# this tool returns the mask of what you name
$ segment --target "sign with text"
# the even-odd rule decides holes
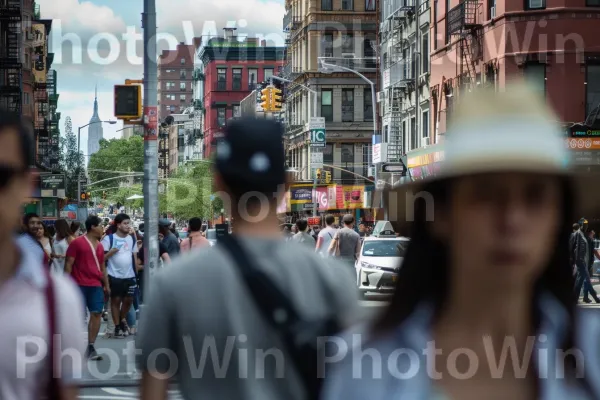
[[[158,136],[158,107],[154,106],[149,106],[144,108],[144,115],[145,131],[144,140],[157,140]]]
[[[323,154],[321,151],[317,151],[313,150],[310,154],[311,154],[311,160],[310,164],[312,169],[323,168]]]
[[[49,174],[45,175],[40,175],[40,188],[42,197],[58,197],[62,198],[66,197],[65,194],[65,176],[62,174]]]
[[[315,203],[307,203],[303,205],[303,208],[306,210],[311,210],[315,207]]]
[[[326,134],[325,117],[312,117],[309,122],[310,136],[310,147],[325,147],[326,141]]]

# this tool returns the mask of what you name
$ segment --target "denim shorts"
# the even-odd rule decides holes
[[[86,308],[87,308],[90,313],[102,313],[104,305],[104,292],[102,286],[80,286],[80,289],[83,295]]]

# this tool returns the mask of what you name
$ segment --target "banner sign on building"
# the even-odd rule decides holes
[[[47,55],[46,30],[44,24],[32,24],[33,40],[32,62],[34,79],[36,83],[46,83],[47,77],[46,59]]]
[[[329,196],[328,187],[317,187],[315,192],[315,196],[314,201],[317,205],[319,210],[328,210],[329,208]]]
[[[359,209],[363,207],[364,199],[364,186],[346,186],[339,185],[337,188],[337,209]]]
[[[293,205],[311,203],[313,197],[312,188],[312,184],[307,184],[305,185],[295,185],[290,188],[290,204]]]

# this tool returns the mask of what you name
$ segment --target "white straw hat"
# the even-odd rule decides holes
[[[485,173],[504,172],[520,172],[561,175],[566,177],[572,181],[576,196],[575,211],[583,215],[591,215],[600,210],[600,197],[592,195],[599,183],[598,176],[586,172],[575,174],[571,165],[571,154],[566,142],[567,138],[559,125],[556,117],[541,98],[524,86],[506,87],[505,92],[497,92],[481,89],[464,95],[457,107],[444,141],[444,158],[440,165],[438,174],[424,179],[394,186],[383,193],[384,202],[392,221],[403,222],[411,222],[415,200],[426,195],[422,191],[425,185],[436,181],[463,176]]]

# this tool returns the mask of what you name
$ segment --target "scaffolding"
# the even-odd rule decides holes
[[[22,114],[22,74],[21,51],[21,25],[22,21],[21,4],[21,0],[0,0],[0,107],[9,111]]]

